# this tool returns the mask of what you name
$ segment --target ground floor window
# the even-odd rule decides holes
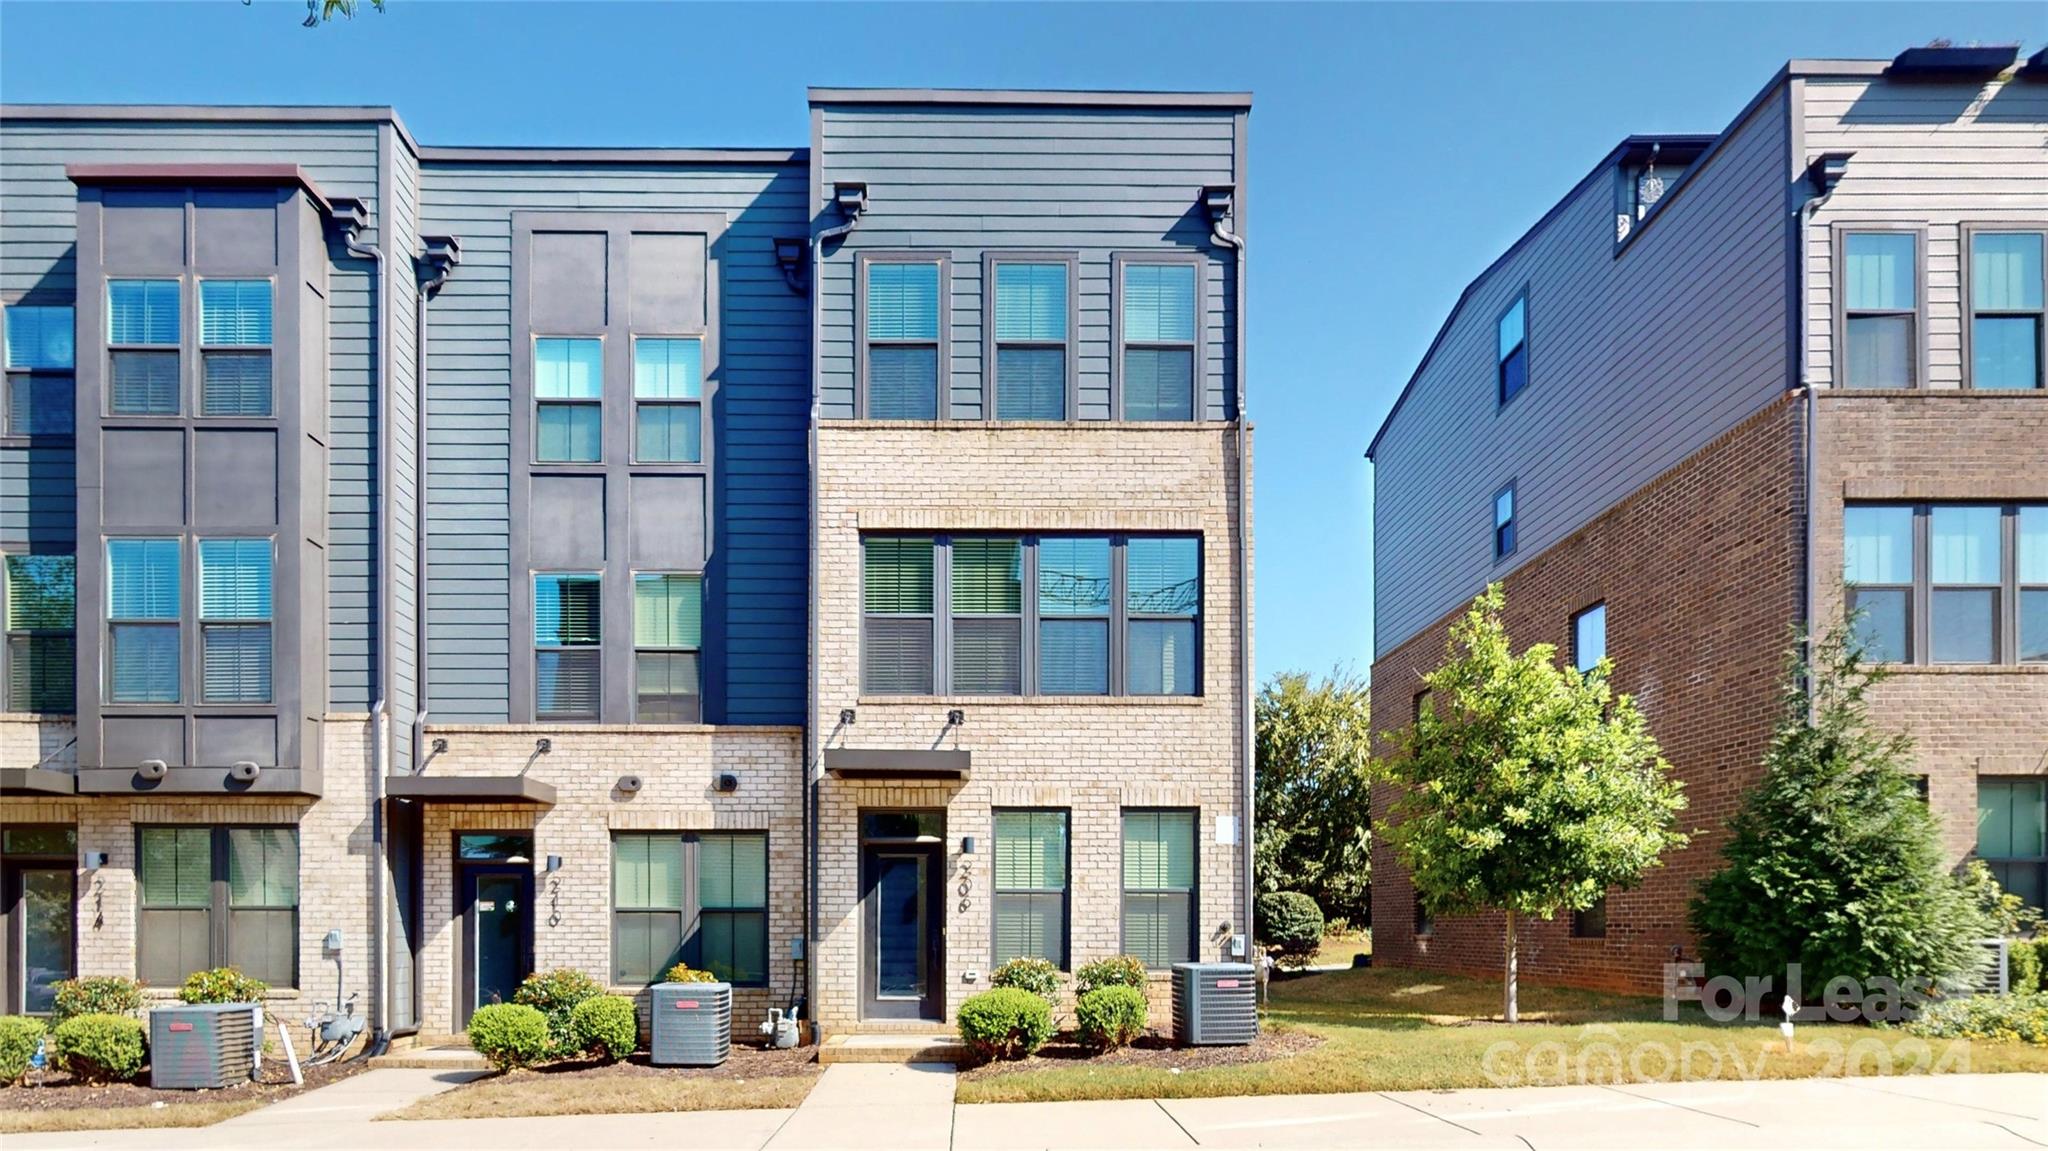
[[[1587,908],[1574,910],[1572,914],[1571,935],[1578,938],[1605,938],[1607,931],[1607,900],[1605,894]]]
[[[1123,951],[1141,959],[1149,969],[1161,969],[1194,958],[1196,922],[1195,811],[1128,809],[1123,812]]]
[[[1978,854],[1991,868],[2002,886],[2036,908],[2048,907],[2048,778],[1980,778],[1978,782]]]
[[[296,987],[299,874],[297,830],[290,827],[159,826],[138,828],[140,919],[138,927],[138,969],[144,984],[175,987],[193,972],[228,964],[276,988]]]
[[[762,833],[638,833],[616,835],[613,844],[613,984],[646,984],[660,981],[667,969],[679,961],[709,971],[738,986],[761,986],[767,983],[767,839]]]
[[[1042,957],[1064,970],[1068,965],[1067,898],[1068,870],[1068,813],[1063,810],[1001,810],[994,812],[994,965],[1019,957]]]

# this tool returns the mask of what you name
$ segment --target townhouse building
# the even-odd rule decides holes
[[[574,966],[634,995],[680,960],[732,981],[740,1024],[794,1006],[826,1031],[940,1028],[1004,959],[1039,954],[1064,967],[1128,951],[1153,966],[1242,953],[1249,873],[1250,453],[1243,362],[1246,95],[813,89],[808,146],[782,149],[424,147],[390,108],[11,106],[0,112],[0,301],[7,341],[0,517],[7,629],[0,741],[8,1011],[47,1011],[52,981],[77,974],[129,974],[166,996],[192,971],[230,962],[267,981],[285,1018],[352,996],[379,1035],[450,1035],[531,971]]]
[[[2048,390],[2044,390],[2044,242],[2048,242],[2048,56],[2003,48],[1914,48],[1889,61],[1790,61],[1719,135],[1628,137],[1467,288],[1373,441],[1376,729],[1405,728],[1461,608],[1491,580],[1505,584],[1508,628],[1518,645],[1547,642],[1582,669],[1610,657],[1615,689],[1635,695],[1692,803],[1680,822],[1694,835],[1639,887],[1521,934],[1523,971],[1537,978],[1655,993],[1673,956],[1694,954],[1685,915],[1696,881],[1718,868],[1729,820],[1756,779],[1780,705],[1783,662],[1795,628],[1825,629],[1856,612],[1871,655],[1894,673],[1873,695],[1873,714],[1909,735],[1952,859],[1984,858],[2009,889],[2042,906],[2048,883]],[[1375,952],[1397,965],[1498,971],[1501,924],[1491,916],[1429,918],[1389,852],[1374,857]]]

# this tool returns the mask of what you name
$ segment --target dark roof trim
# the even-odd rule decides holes
[[[76,793],[76,779],[72,773],[40,767],[0,768],[0,795],[19,796],[70,796]]]
[[[412,774],[390,776],[386,781],[386,793],[389,798],[425,801],[528,804],[553,807],[558,794],[552,785],[526,776],[457,776]]]
[[[1725,129],[1711,138],[1706,148],[1693,160],[1685,173],[1676,181],[1650,213],[1637,224],[1615,248],[1616,258],[1633,246],[1646,231],[1667,214],[1670,204],[1681,196],[1694,181],[1694,177],[1709,166],[1737,132],[1753,118],[1769,98],[1790,83],[1791,76],[1789,68],[1780,72],[1773,82],[1757,92]]]
[[[66,165],[66,176],[75,184],[96,186],[114,184],[254,185],[272,187],[294,185],[306,191],[316,202],[324,214],[332,214],[331,202],[320,187],[295,163],[162,163],[128,164],[85,163]]]
[[[248,123],[335,123],[392,124],[400,137],[416,155],[420,146],[391,106],[236,105],[0,104],[0,120],[105,121],[170,121]]]
[[[1115,107],[1248,109],[1252,103],[1251,92],[1200,92],[962,89],[830,88],[813,87],[807,91],[810,104],[896,104]]]
[[[2018,45],[1959,47],[1948,46],[1911,48],[1899,54],[1884,71],[1886,78],[1905,81],[1988,81],[2011,67],[2018,58]]]
[[[963,750],[867,749],[827,748],[823,756],[825,771],[835,777],[865,779],[967,779],[971,768],[971,753]]]
[[[2045,47],[2029,58],[2020,71],[2019,75],[2028,79],[2041,80],[2048,80],[2048,47]]]

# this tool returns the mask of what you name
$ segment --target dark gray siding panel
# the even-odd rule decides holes
[[[528,594],[509,568],[511,219],[513,211],[719,212],[730,221],[722,243],[721,373],[713,419],[717,468],[706,648],[723,652],[722,667],[707,667],[706,719],[726,723],[801,723],[805,681],[805,520],[808,302],[788,290],[773,258],[773,239],[806,234],[805,169],[710,165],[641,166],[428,162],[422,170],[422,232],[455,236],[462,244],[463,263],[430,305],[427,345],[429,701],[436,721],[504,722],[509,716],[510,660],[531,650],[509,634],[510,596]]]
[[[1689,185],[1619,256],[1615,256],[1612,184],[1594,179],[1548,226],[1472,291],[1381,441],[1374,468],[1375,653],[1389,651],[1508,571],[1562,539],[1787,389],[1787,182],[1790,176],[1786,94],[1781,90],[1761,103]],[[1527,287],[1530,384],[1505,410],[1496,406],[1495,319]],[[1515,479],[1520,541],[1515,557],[1496,565],[1491,550],[1492,494]]]
[[[385,688],[395,726],[409,725],[420,703],[417,682],[416,647],[419,589],[416,574],[418,467],[417,453],[416,310],[418,286],[414,257],[420,251],[419,172],[411,151],[391,128],[384,129],[384,147],[391,241],[387,253],[386,282],[389,290],[390,356],[391,537],[386,556],[391,579],[387,627],[391,645],[390,682]],[[410,769],[411,740],[394,739],[392,751],[401,769]]]

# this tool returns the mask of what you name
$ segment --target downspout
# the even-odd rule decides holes
[[[422,236],[422,252],[415,263],[419,289],[416,295],[414,364],[415,394],[415,576],[416,592],[415,626],[416,708],[411,732],[413,772],[420,772],[425,762],[425,730],[430,711],[428,692],[429,655],[426,577],[428,569],[427,496],[427,418],[428,300],[442,289],[460,260],[460,245],[453,236]]]
[[[1800,389],[1804,390],[1803,477],[1802,508],[1805,574],[1801,610],[1804,635],[1804,658],[1810,670],[1817,648],[1815,609],[1819,601],[1819,573],[1813,560],[1817,543],[1815,507],[1818,477],[1818,394],[1812,376],[1805,304],[1807,248],[1807,232],[1818,209],[1827,202],[1845,174],[1850,152],[1832,152],[1819,155],[1805,168],[1805,179],[1813,194],[1793,211],[1795,234],[1794,278],[1794,332]],[[1808,692],[1809,720],[1818,703]]]
[[[1246,412],[1245,360],[1245,326],[1246,241],[1228,227],[1236,210],[1234,193],[1220,211],[1213,192],[1204,192],[1211,209],[1212,240],[1234,251],[1235,314],[1234,401],[1233,438],[1236,458],[1238,511],[1234,524],[1234,572],[1240,675],[1239,716],[1242,764],[1240,797],[1242,817],[1238,835],[1242,858],[1242,930],[1247,945],[1242,960],[1250,962],[1253,946],[1253,907],[1255,898],[1253,831],[1255,771],[1254,674],[1251,635],[1251,499],[1249,489],[1249,421]]]

